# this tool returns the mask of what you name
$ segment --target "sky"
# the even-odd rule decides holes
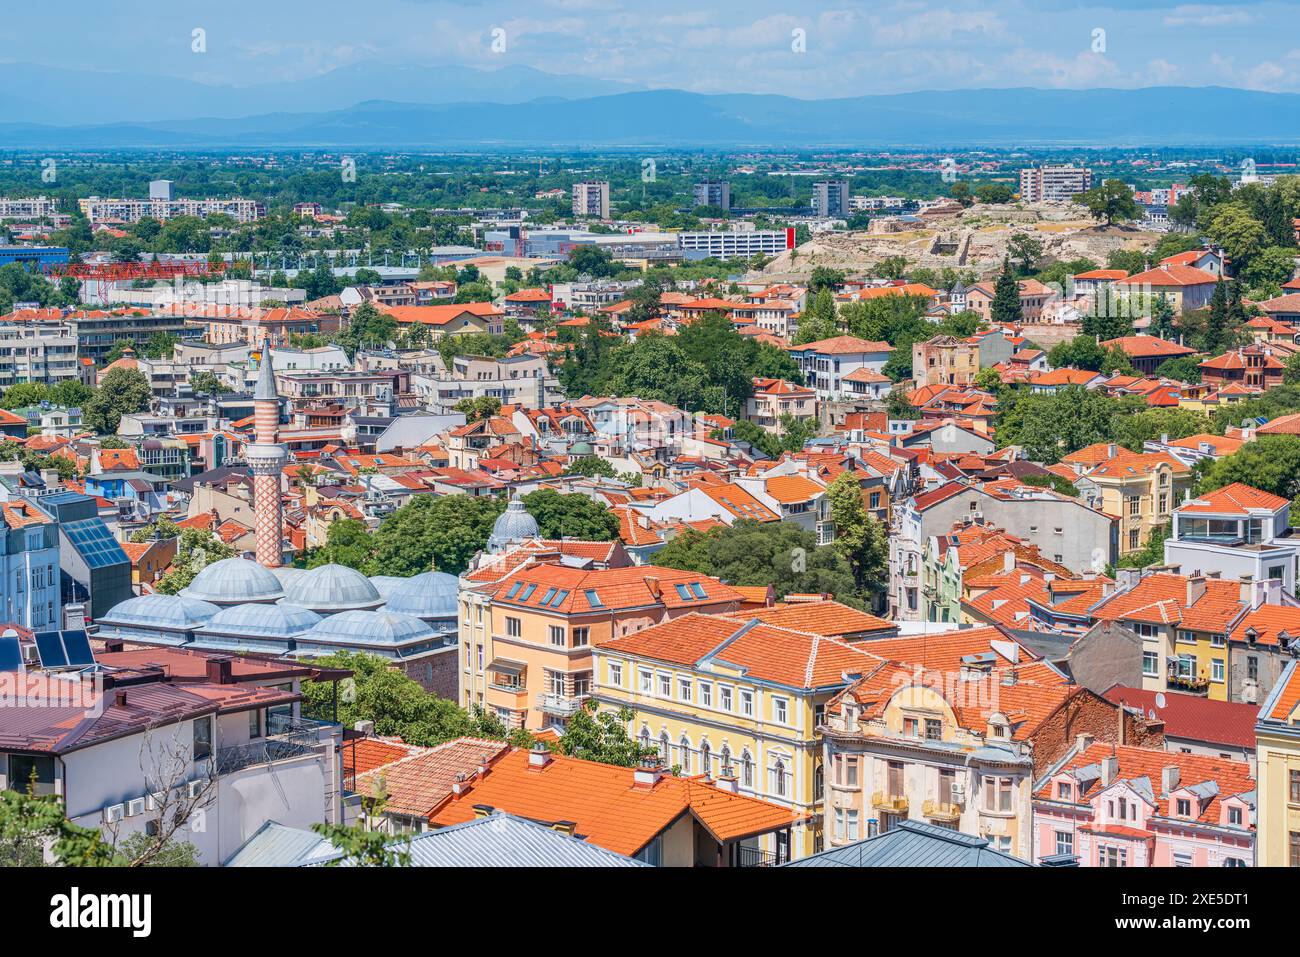
[[[1026,86],[1060,88],[1221,85],[1276,92],[1300,92],[1300,0],[1193,4],[1156,0],[1113,0],[1105,2],[1014,0],[915,2],[911,0],[714,0],[706,6],[695,0],[488,0],[452,3],[441,0],[233,0],[160,4],[157,0],[59,0],[58,23],[51,25],[48,4],[8,4],[0,40],[0,61],[100,70],[157,73],[225,86],[294,81],[350,64],[459,64],[485,70],[518,63],[551,72],[706,93],[772,93],[818,98],[937,89]],[[204,51],[193,52],[195,31],[202,30]]]

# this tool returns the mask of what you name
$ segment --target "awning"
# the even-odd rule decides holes
[[[505,659],[498,658],[492,660],[488,667],[488,670],[516,677],[521,677],[526,670],[526,664],[521,662]]]

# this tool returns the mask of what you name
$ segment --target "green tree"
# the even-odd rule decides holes
[[[1300,493],[1300,437],[1291,435],[1263,435],[1244,445],[1233,454],[1215,461],[1203,474],[1197,488],[1197,493],[1202,494],[1235,482],[1240,482],[1273,494],[1294,500]]]
[[[1011,270],[1009,260],[1004,259],[1002,270],[995,284],[994,297],[991,306],[991,318],[995,324],[1019,324],[1023,317],[1018,283]]]
[[[1156,372],[1157,376],[1191,384],[1200,383],[1202,374],[1198,364],[1202,361],[1198,356],[1181,356],[1166,360],[1157,367]]]
[[[1145,441],[1158,439],[1165,434],[1172,440],[1209,432],[1211,425],[1209,418],[1203,413],[1181,408],[1150,409],[1127,416],[1118,416],[1114,421],[1114,441],[1134,452],[1143,451]]]
[[[96,828],[79,827],[67,819],[62,801],[58,796],[37,796],[33,785],[21,790],[12,789],[17,782],[11,782],[11,789],[0,791],[0,867],[35,867],[44,865],[47,846],[56,863],[63,866],[112,866],[124,863]]]
[[[566,724],[565,729],[556,744],[556,750],[563,755],[580,759],[625,767],[635,767],[644,759],[655,759],[659,753],[656,748],[642,745],[630,736],[627,730],[636,713],[625,707],[612,711],[601,712],[593,699],[588,699]]]
[[[156,584],[156,590],[164,594],[176,594],[191,583],[196,575],[210,563],[235,556],[235,550],[227,545],[210,530],[193,528],[180,529],[177,552],[168,571]]]
[[[540,536],[547,539],[567,538],[588,541],[612,541],[618,539],[620,526],[617,516],[602,504],[582,494],[563,494],[550,489],[540,489],[523,497],[523,505],[538,523]]]
[[[485,547],[494,522],[505,506],[504,500],[496,497],[461,495],[418,495],[385,518],[374,533],[371,556],[362,570],[369,575],[388,575],[408,577],[433,569],[458,575],[467,568],[474,555]]]
[[[1119,222],[1135,219],[1141,215],[1141,211],[1134,197],[1133,192],[1123,180],[1109,179],[1104,181],[1098,186],[1076,196],[1074,200],[1085,206],[1093,218],[1109,226]]]
[[[1140,550],[1121,557],[1118,563],[1120,567],[1131,568],[1142,568],[1155,564],[1164,564],[1164,543],[1171,534],[1168,523],[1154,527]]]
[[[1016,264],[1020,275],[1026,276],[1032,273],[1038,261],[1043,256],[1043,243],[1038,239],[1026,233],[1015,233],[1011,238],[1008,245],[1009,258]]]
[[[564,470],[562,474],[567,475],[582,475],[588,477],[600,477],[613,478],[616,474],[614,467],[606,460],[596,455],[585,455],[574,459]]]
[[[498,415],[503,405],[499,398],[484,395],[480,397],[463,399],[455,404],[454,409],[465,414],[467,423],[477,421]]]
[[[864,492],[853,472],[845,469],[828,487],[826,494],[836,531],[834,546],[848,562],[852,570],[859,595],[879,594],[887,590],[889,553],[888,532],[885,526],[870,515],[864,500]]]
[[[1245,206],[1234,202],[1225,204],[1216,209],[1205,231],[1214,242],[1222,247],[1232,263],[1236,273],[1248,272],[1255,256],[1263,250],[1268,237],[1265,228]]]
[[[115,434],[122,415],[142,411],[148,408],[152,395],[149,381],[145,375],[136,369],[128,369],[119,367],[110,370],[105,374],[94,395],[82,408],[84,424],[99,434]]]
[[[230,387],[223,383],[214,372],[202,370],[193,374],[190,378],[191,389],[195,395],[219,395],[232,391]]]

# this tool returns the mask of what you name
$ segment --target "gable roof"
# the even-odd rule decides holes
[[[888,831],[842,847],[831,848],[783,865],[796,867],[1029,867],[1033,864],[993,848],[987,838],[979,837],[920,821],[902,820]]]
[[[1166,736],[1254,750],[1256,742],[1254,728],[1260,709],[1258,705],[1212,700],[1202,696],[1171,691],[1162,692],[1116,684],[1102,695],[1114,704],[1124,704],[1164,722]]]

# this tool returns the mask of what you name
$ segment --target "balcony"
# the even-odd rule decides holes
[[[1206,691],[1210,683],[1209,677],[1188,674],[1180,674],[1170,673],[1167,679],[1168,685],[1187,689],[1196,692]]]
[[[872,800],[873,807],[889,813],[904,814],[908,813],[908,799],[904,796],[888,795],[884,792],[874,792]]]
[[[741,845],[736,847],[736,866],[743,868],[762,867],[777,867],[782,862],[778,854],[774,852],[764,851],[759,848]]]
[[[931,800],[926,800],[923,804],[922,814],[926,818],[939,822],[954,822],[960,820],[961,810],[959,805]]]
[[[544,713],[560,717],[569,717],[578,712],[589,696],[585,694],[572,696],[542,693],[537,696],[535,703],[536,708]]]

